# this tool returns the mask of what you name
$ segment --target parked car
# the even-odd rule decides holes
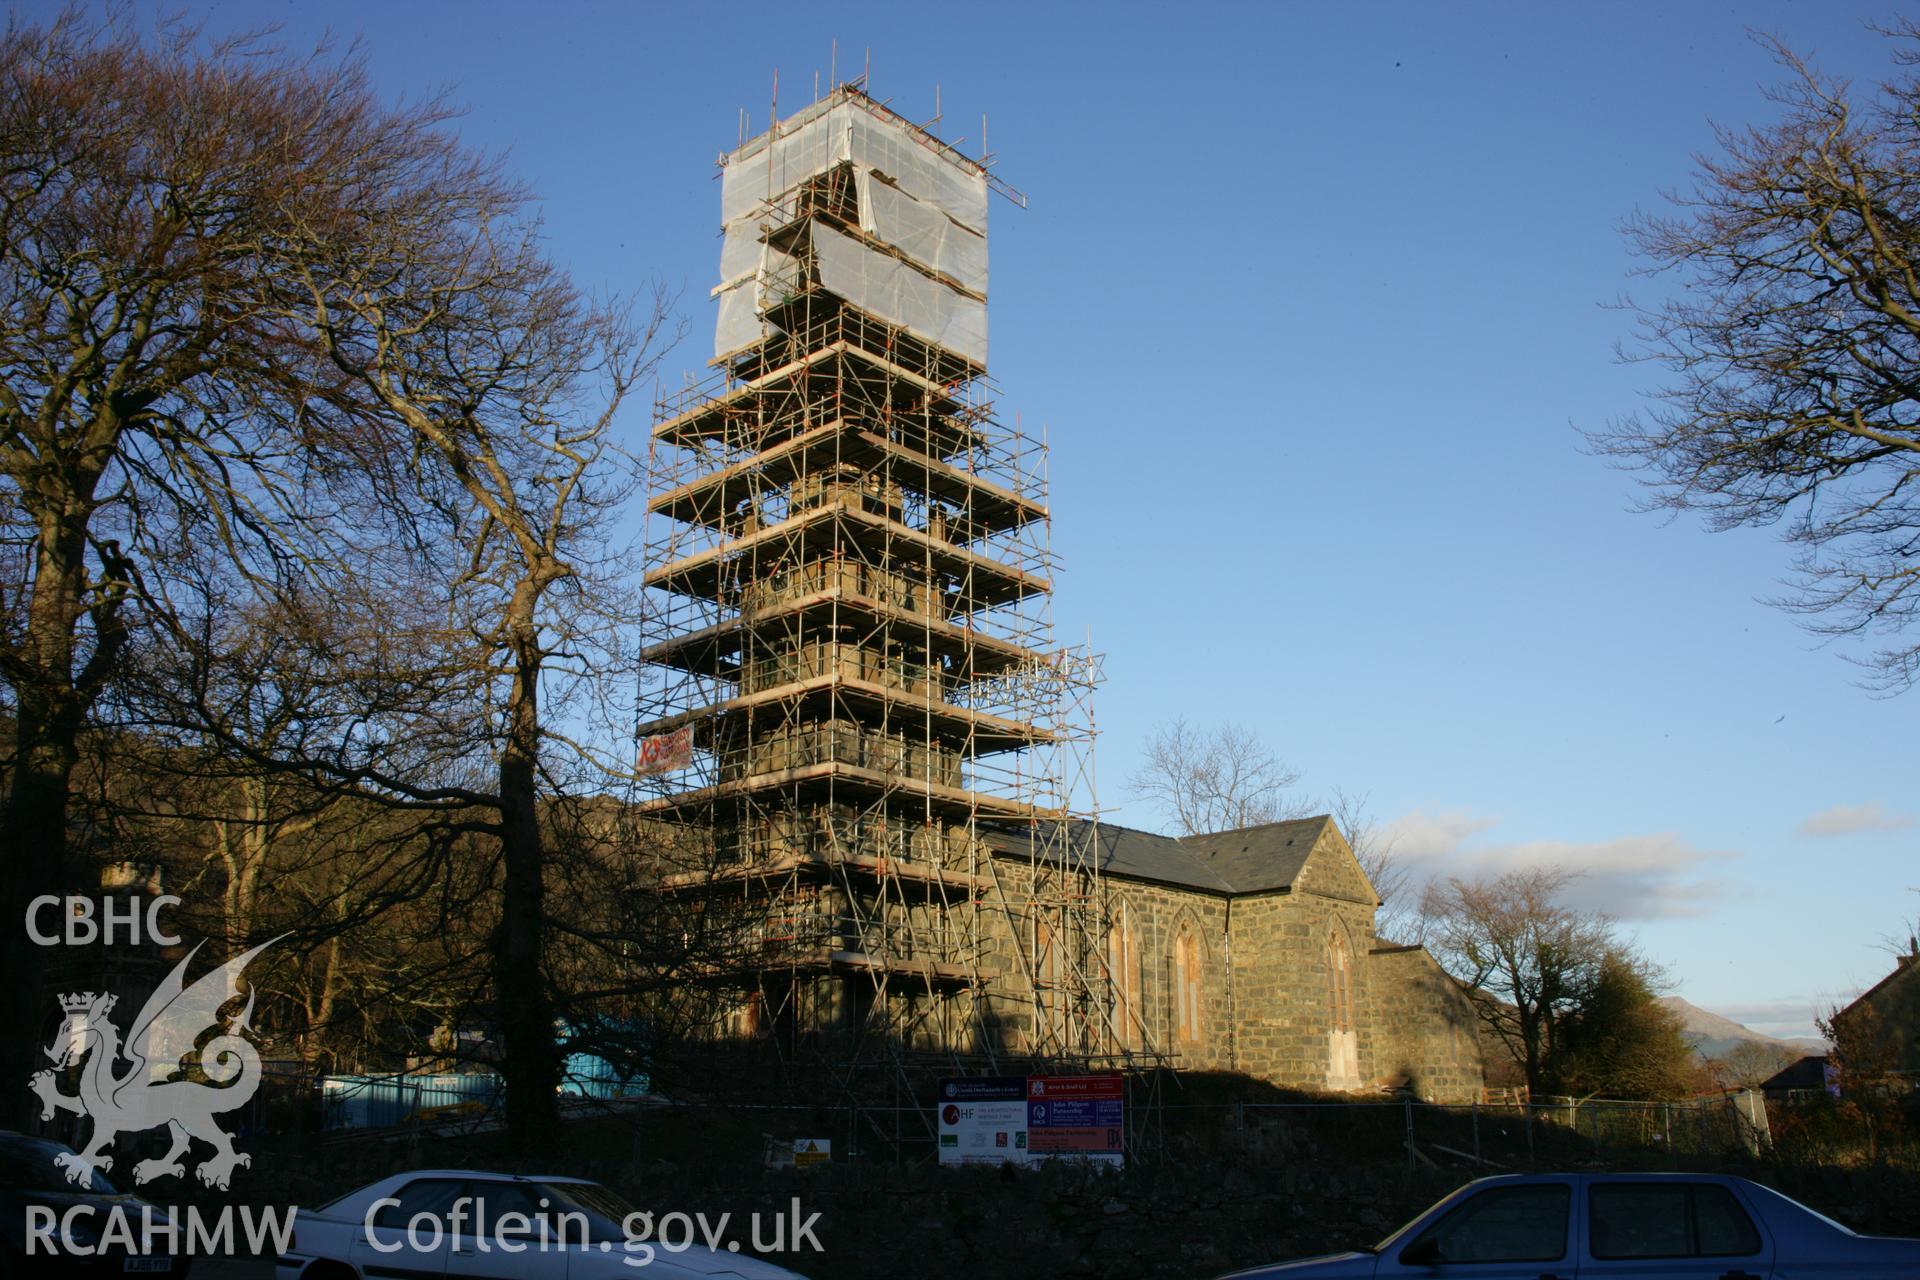
[[[1844,1276],[1854,1280],[1915,1280],[1920,1277],[1920,1239],[1863,1236],[1767,1187],[1732,1175],[1670,1174],[1515,1175],[1479,1179],[1446,1197],[1372,1248],[1236,1272],[1230,1280],[1356,1280],[1360,1277],[1424,1277],[1429,1280],[1524,1277],[1528,1280],[1587,1280],[1591,1277],[1632,1277],[1636,1280],[1798,1280],[1802,1277]]]
[[[55,1162],[60,1157],[75,1158],[71,1148],[56,1141],[0,1129],[0,1277],[96,1277],[134,1275],[177,1278],[188,1275],[190,1259],[173,1253],[178,1244],[170,1232],[145,1232],[142,1225],[148,1218],[171,1221],[164,1212],[135,1196],[121,1191],[101,1173],[92,1171],[76,1185]],[[109,1221],[118,1215],[127,1231],[109,1231]],[[39,1235],[29,1248],[29,1232]]]
[[[673,1249],[652,1235],[632,1206],[600,1183],[565,1177],[531,1177],[472,1170],[428,1170],[393,1175],[294,1217],[291,1245],[276,1260],[275,1280],[349,1280],[385,1276],[497,1277],[501,1280],[693,1280],[697,1277],[725,1277],[729,1280],[803,1280],[796,1273],[739,1250],[740,1238]],[[671,1239],[676,1246],[688,1238],[682,1233]]]

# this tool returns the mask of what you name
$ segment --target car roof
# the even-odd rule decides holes
[[[559,1184],[592,1185],[591,1180],[565,1175],[533,1174],[523,1174],[474,1169],[423,1169],[403,1171],[389,1176],[395,1178],[417,1179],[422,1178],[460,1178],[496,1181],[535,1181]]]
[[[51,1138],[27,1134],[12,1130],[0,1129],[0,1141],[11,1141],[41,1145],[64,1145]]]
[[[1697,1171],[1647,1170],[1611,1170],[1575,1172],[1548,1171],[1492,1175],[1473,1180],[1468,1186],[1486,1186],[1533,1181],[1662,1181],[1733,1183],[1743,1183],[1747,1181],[1735,1175]]]

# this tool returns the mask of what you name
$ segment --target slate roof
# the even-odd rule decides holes
[[[1181,839],[1101,822],[1098,829],[1100,873],[1163,883],[1224,895],[1290,890],[1331,818],[1323,815]],[[1029,837],[1024,830],[983,828],[982,833],[996,850],[1025,857]],[[1072,839],[1085,840],[1092,824],[1076,822]]]
[[[1765,1080],[1760,1086],[1763,1091],[1824,1090],[1828,1083],[1828,1059],[1824,1056],[1804,1056]]]

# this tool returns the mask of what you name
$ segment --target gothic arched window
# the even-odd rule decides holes
[[[1203,978],[1198,938],[1190,925],[1182,925],[1174,944],[1173,964],[1174,1008],[1177,1040],[1183,1045],[1198,1046],[1203,1042],[1202,1004]]]
[[[1337,930],[1329,935],[1328,951],[1329,1006],[1331,1030],[1338,1032],[1349,1032],[1354,1029],[1351,975],[1351,953],[1344,936]]]
[[[1123,900],[1117,904],[1107,934],[1107,963],[1114,995],[1113,1026],[1119,1047],[1136,1051],[1142,1047],[1138,957],[1136,941],[1128,908]]]
[[[1063,965],[1061,951],[1063,940],[1057,936],[1052,919],[1042,911],[1033,921],[1032,944],[1033,1019],[1029,1039],[1029,1051],[1036,1053],[1046,1052],[1054,1034],[1058,1031],[1062,997],[1060,990]]]

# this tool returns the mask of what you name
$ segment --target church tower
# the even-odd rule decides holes
[[[987,372],[988,198],[998,184],[985,167],[851,86],[843,86],[724,157],[714,376],[663,402],[653,431],[641,741],[647,818],[672,833],[668,887],[733,903],[754,922],[731,972],[740,993],[729,1032],[772,1040],[785,1052],[819,1046],[944,1059],[1080,1052],[1099,1037],[1104,986],[1086,908],[1089,870],[1072,837],[1061,756],[1091,663],[1053,649],[1045,448],[995,414]],[[985,832],[1032,851],[1013,875],[990,858]]]

